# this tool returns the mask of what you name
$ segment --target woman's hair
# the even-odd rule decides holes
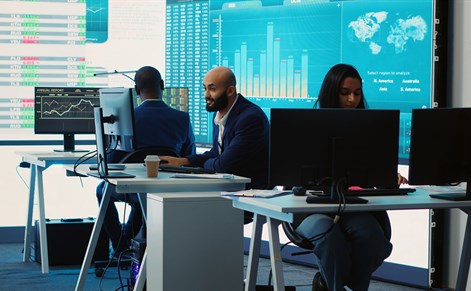
[[[314,108],[340,108],[340,103],[339,99],[340,91],[340,87],[344,79],[350,77],[362,81],[361,77],[357,70],[353,66],[346,64],[337,64],[330,69],[327,73],[323,81],[318,97],[318,99],[315,103]],[[361,90],[361,99],[359,104],[357,108],[366,108],[367,106],[366,101],[364,97],[363,90]]]

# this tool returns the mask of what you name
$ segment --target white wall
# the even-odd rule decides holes
[[[65,170],[60,165],[49,167],[43,174],[46,218],[65,218],[88,217],[95,217],[98,212],[98,205],[95,193],[95,188],[98,183],[98,179],[70,177],[66,177]],[[62,146],[1,146],[2,170],[0,177],[0,227],[7,226],[22,226],[26,224],[30,173],[30,169],[16,168],[21,161],[21,156],[14,153],[17,151],[50,151],[54,148],[59,148]],[[34,215],[34,219],[37,219],[39,215],[37,200],[35,198]]]
[[[453,33],[449,35],[449,47],[451,71],[449,75],[451,78],[451,85],[452,103],[453,107],[466,107],[471,106],[471,98],[469,88],[469,81],[471,77],[471,56],[470,52],[471,46],[471,20],[469,17],[469,13],[471,13],[471,0],[454,0],[452,6],[452,16],[450,19],[450,24],[453,28]]]
[[[471,79],[471,19],[469,16],[471,13],[471,0],[453,0],[450,8],[452,13],[449,19],[449,23],[452,27],[452,33],[449,34],[449,70],[448,75],[451,87],[452,107],[471,107],[471,91],[469,86]],[[455,286],[458,266],[461,253],[462,241],[464,234],[464,230],[466,223],[466,216],[460,210],[454,210],[449,212],[447,232],[449,240],[445,246],[445,262],[448,266],[445,276],[445,280],[448,286]],[[471,276],[468,275],[468,284],[466,290],[471,290]]]

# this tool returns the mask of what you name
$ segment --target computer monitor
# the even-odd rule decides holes
[[[413,109],[412,114],[411,136],[409,168],[409,184],[414,185],[456,185],[462,182],[467,182],[466,193],[433,194],[432,197],[453,200],[471,200],[471,194],[470,184],[471,180],[471,132],[469,128],[471,125],[471,108],[435,108],[431,109]]]
[[[35,134],[62,134],[64,142],[63,151],[79,151],[75,149],[75,134],[95,134],[93,106],[94,107],[99,105],[99,88],[79,87],[34,87],[34,94],[35,105],[34,116],[34,130]]]
[[[107,154],[109,146],[108,141],[109,137],[105,133],[105,125],[104,121],[103,108],[99,107],[95,107],[94,110],[95,134],[96,136],[97,158],[97,171],[92,171],[88,172],[88,175],[96,177],[103,179],[112,178],[132,178],[136,176],[125,173],[114,171],[110,172],[108,167]]]
[[[162,100],[169,106],[174,109],[186,112],[189,112],[189,87],[165,87],[162,93]],[[135,107],[139,106],[142,102],[134,88],[132,91],[133,94],[134,104]]]
[[[99,101],[103,116],[103,126],[104,134],[109,137],[110,144],[108,146],[111,150],[118,149],[124,151],[130,152],[135,149],[134,126],[134,110],[132,89],[128,88],[104,88],[99,90]]]
[[[164,91],[163,92],[162,99],[166,104],[175,109],[186,112],[189,112],[189,88],[187,87],[166,87]]]
[[[350,186],[392,188],[397,187],[397,173],[399,126],[399,110],[347,109],[271,109],[269,176],[269,184],[288,187],[301,186],[307,189],[315,189],[319,187],[328,190],[331,195],[325,202],[338,201],[336,194]]]

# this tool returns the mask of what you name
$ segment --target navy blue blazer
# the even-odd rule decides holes
[[[261,108],[248,100],[239,94],[237,101],[229,114],[223,135],[221,154],[219,154],[218,145],[218,140],[219,126],[214,125],[213,132],[213,142],[212,149],[202,154],[187,156],[192,165],[198,166],[213,170],[222,173],[229,173],[246,177],[251,178],[252,182],[246,187],[257,189],[265,189],[268,185],[268,160],[269,138],[269,123],[266,115]]]
[[[182,156],[190,155],[195,153],[195,137],[191,126],[189,114],[185,112],[174,109],[165,104],[162,100],[146,100],[134,109],[135,127],[135,131],[136,149],[153,146],[158,147],[168,147],[173,149]],[[126,153],[121,151],[115,151],[108,157],[108,162],[114,163],[119,162]]]

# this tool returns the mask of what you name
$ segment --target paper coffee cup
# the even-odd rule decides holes
[[[159,156],[155,155],[147,155],[144,161],[145,161],[147,177],[152,178],[154,178],[158,176],[158,172],[160,160]]]

